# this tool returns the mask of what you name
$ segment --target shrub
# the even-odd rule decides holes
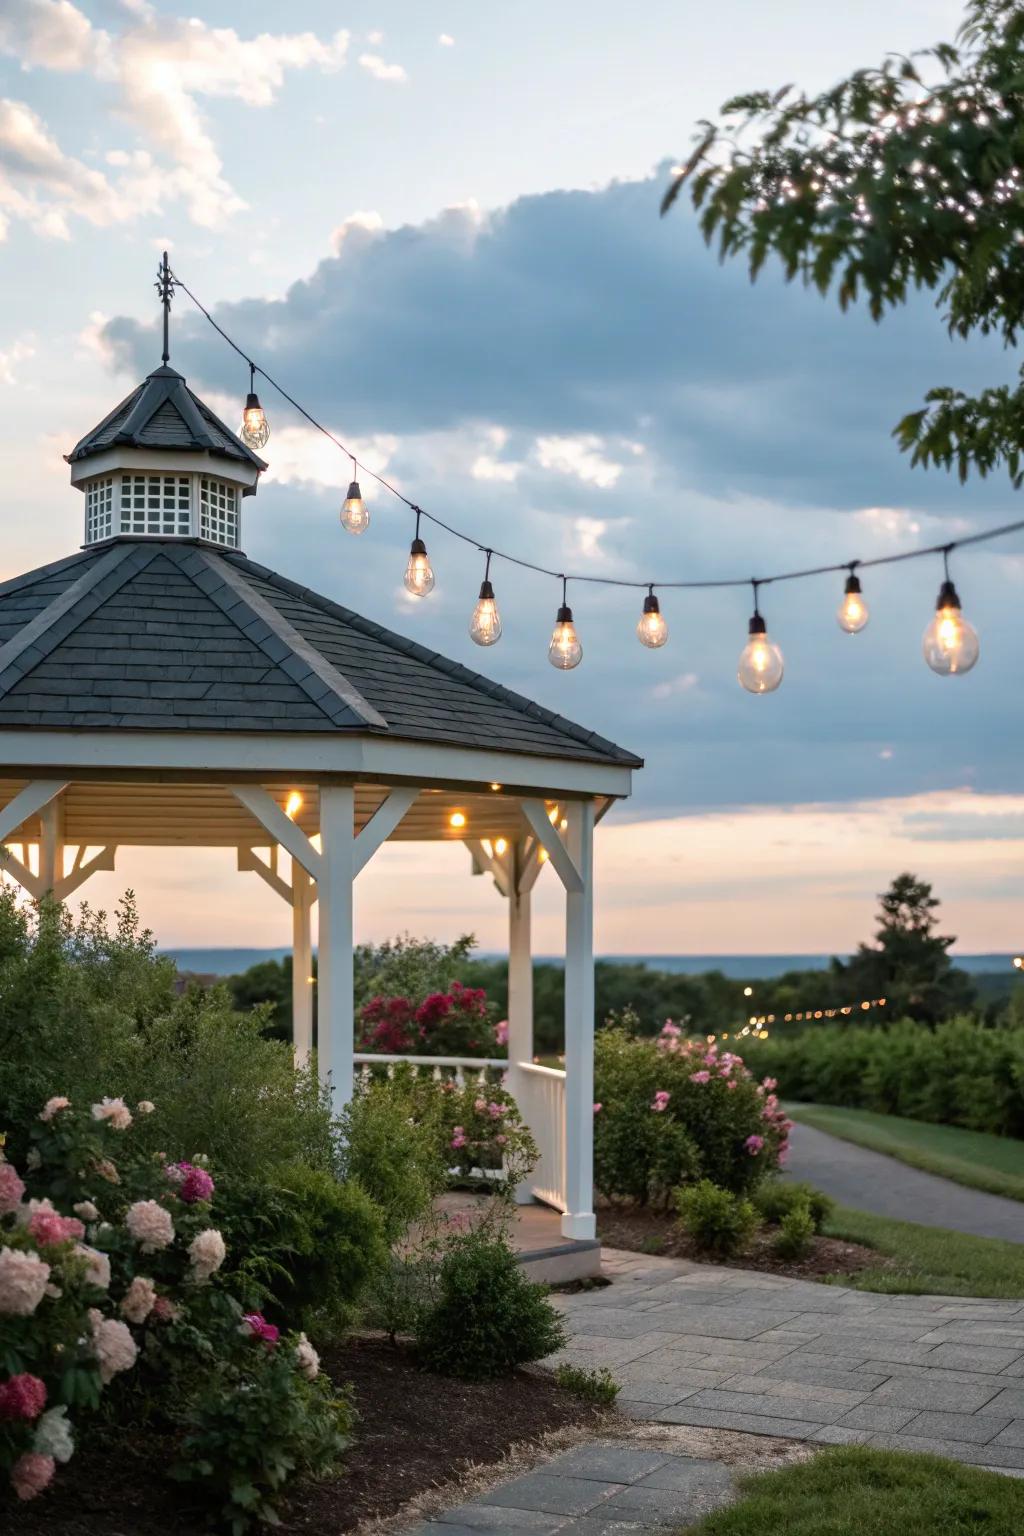
[[[667,1203],[674,1187],[704,1178],[724,1188],[744,1192],[777,1166],[790,1126],[768,1084],[758,1085],[740,1057],[707,1044],[684,1039],[678,1027],[667,1023],[657,1041],[639,1039],[629,1031],[633,1016],[625,1015],[598,1033],[595,1048],[595,1180],[604,1195]]]
[[[816,1229],[814,1219],[809,1205],[804,1199],[790,1206],[783,1216],[772,1245],[776,1254],[783,1259],[792,1260],[803,1257],[810,1250]]]
[[[613,1406],[621,1388],[607,1368],[589,1369],[562,1362],[556,1369],[555,1379],[558,1386],[587,1402],[603,1407]]]
[[[377,1079],[361,1084],[340,1118],[340,1168],[345,1176],[360,1182],[382,1214],[386,1242],[393,1246],[413,1223],[425,1217],[434,1198],[447,1184],[447,1166],[439,1122],[440,1095],[432,1115],[425,1094],[414,1095],[412,1075],[399,1073],[394,1079]]]
[[[777,1179],[767,1179],[757,1188],[752,1197],[757,1212],[763,1220],[772,1225],[779,1225],[793,1208],[805,1205],[810,1210],[815,1232],[820,1232],[834,1209],[834,1201],[823,1192],[806,1183],[784,1183]]]
[[[510,1194],[526,1177],[537,1162],[537,1146],[510,1092],[494,1083],[466,1081],[460,1089],[451,1079],[436,1083],[428,1078],[417,1079],[417,1099],[429,1102],[425,1117],[437,1125],[440,1153],[451,1171],[451,1182],[462,1187],[481,1187],[500,1194]]]
[[[387,1054],[422,1054],[438,1056],[491,1056],[499,1046],[484,989],[466,987],[454,980],[446,991],[430,993],[419,1003],[406,997],[377,995],[365,1004],[359,1013],[359,1049]]]
[[[422,1363],[430,1369],[467,1380],[483,1380],[505,1375],[521,1364],[548,1356],[564,1344],[566,1336],[563,1322],[547,1298],[546,1287],[528,1281],[505,1237],[485,1229],[461,1234],[451,1244],[440,1267],[437,1299],[418,1319],[415,1344]]]
[[[734,1256],[746,1246],[757,1227],[757,1215],[750,1201],[705,1179],[693,1186],[680,1189],[675,1197],[681,1225],[699,1251],[723,1257]]]

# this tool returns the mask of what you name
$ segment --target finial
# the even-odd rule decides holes
[[[170,309],[175,287],[174,279],[169,266],[168,253],[164,250],[158,272],[158,277],[155,285],[163,310],[163,340],[162,363],[167,366],[169,360],[169,327]]]

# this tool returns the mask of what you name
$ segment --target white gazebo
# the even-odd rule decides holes
[[[292,906],[295,1051],[302,1060],[312,1049],[311,915],[318,910],[318,1068],[340,1104],[352,1094],[354,1072],[353,905],[356,878],[386,839],[460,841],[469,848],[474,872],[490,874],[508,903],[511,1086],[543,1152],[525,1195],[558,1208],[564,1238],[593,1239],[593,839],[595,824],[614,801],[628,795],[637,757],[503,687],[246,559],[241,550],[242,498],[254,493],[264,463],[189,390],[182,376],[165,363],[68,454],[72,483],[85,494],[85,545],[68,558],[0,584],[0,842],[7,854],[3,869],[36,899],[48,892],[65,901],[97,870],[113,870],[121,846],[226,847]],[[566,909],[565,1072],[533,1064],[530,890],[547,863],[564,888]]]

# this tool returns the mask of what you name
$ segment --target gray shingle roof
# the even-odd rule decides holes
[[[642,761],[600,736],[244,557],[192,542],[117,540],[0,585],[0,727],[327,732],[342,732],[632,766]]]
[[[119,446],[207,452],[215,456],[247,463],[263,471],[267,466],[188,387],[183,376],[167,364],[152,373],[101,422],[81,439],[66,459],[70,464]]]

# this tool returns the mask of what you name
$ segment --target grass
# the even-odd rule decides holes
[[[786,1108],[794,1119],[827,1133],[893,1157],[909,1165],[949,1179],[961,1185],[1024,1201],[1024,1141],[948,1126],[941,1126],[867,1111],[812,1104],[792,1104]]]
[[[862,1243],[895,1261],[894,1268],[868,1268],[852,1276],[838,1276],[835,1283],[876,1292],[954,1295],[997,1298],[1024,1299],[1024,1245],[896,1220],[839,1206],[822,1228],[826,1236]]]
[[[987,1536],[1018,1536],[1024,1528],[1024,1482],[933,1456],[846,1446],[826,1451],[811,1461],[740,1479],[741,1501],[711,1514],[690,1530],[692,1536],[864,1536],[957,1536],[984,1531]]]

